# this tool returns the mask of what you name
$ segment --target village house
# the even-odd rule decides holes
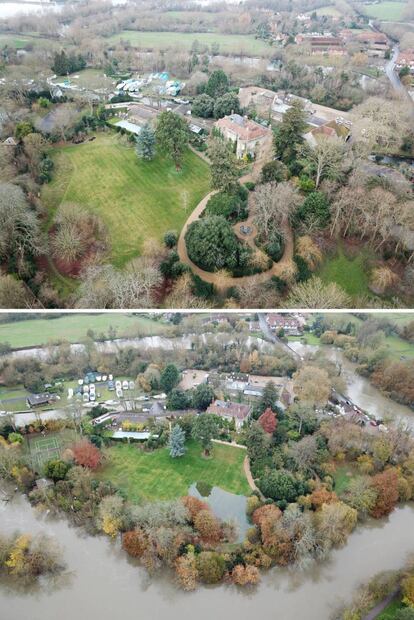
[[[285,334],[290,335],[301,335],[303,332],[303,327],[302,323],[298,317],[286,314],[268,314],[266,317],[266,321],[271,330],[277,332],[283,330]]]
[[[260,155],[261,151],[272,141],[272,130],[244,116],[237,114],[232,114],[219,120],[215,123],[214,127],[219,130],[226,139],[236,144],[236,157],[241,158],[248,156],[254,158]]]
[[[400,52],[396,61],[396,69],[399,71],[407,66],[409,68],[411,73],[414,73],[414,49],[407,49],[407,50]]]
[[[237,403],[230,401],[216,400],[207,408],[207,413],[217,415],[229,421],[234,420],[236,429],[240,430],[244,422],[250,417],[251,411],[250,405]]]
[[[360,47],[360,51],[365,51],[369,56],[384,57],[386,52],[388,50],[389,46],[388,38],[385,34],[372,31],[363,31],[355,36],[355,41],[359,43]]]
[[[311,54],[317,54],[326,53],[338,55],[344,55],[346,51],[343,45],[343,40],[339,37],[337,37],[330,33],[304,33],[296,35],[295,39],[296,45],[306,45],[310,46]]]

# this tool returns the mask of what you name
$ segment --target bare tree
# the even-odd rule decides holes
[[[277,183],[271,182],[259,186],[254,195],[254,221],[259,230],[267,238],[272,231],[277,230],[285,225],[294,211],[300,205],[301,199],[298,190],[292,183],[288,182]]]
[[[286,301],[287,308],[345,308],[352,306],[352,301],[348,294],[340,287],[335,283],[326,284],[319,278],[313,277],[305,282],[296,284],[292,289],[290,294]]]
[[[318,188],[322,179],[327,178],[335,180],[340,176],[344,166],[344,159],[346,151],[346,146],[343,140],[339,138],[333,138],[326,136],[321,136],[313,149],[307,146],[302,148],[301,154],[310,169],[309,171],[314,178],[316,188]]]

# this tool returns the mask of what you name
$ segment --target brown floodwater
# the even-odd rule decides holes
[[[84,535],[80,529],[69,526],[65,519],[53,520],[38,516],[22,496],[17,495],[10,503],[0,502],[0,531],[47,532],[61,543],[68,574],[53,587],[17,593],[0,585],[0,620],[96,620],[160,620],[220,620],[225,617],[246,620],[258,617],[262,620],[295,620],[303,617],[309,620],[329,620],[339,601],[349,599],[357,586],[381,570],[395,569],[401,566],[409,552],[414,552],[414,504],[407,505],[394,511],[388,519],[372,522],[357,529],[350,537],[346,546],[333,552],[328,560],[299,575],[295,575],[284,569],[273,569],[264,575],[262,582],[255,590],[243,591],[233,586],[202,587],[194,593],[185,593],[177,589],[168,578],[158,577],[149,579],[142,568],[132,564],[121,549],[118,542],[111,542],[107,538]]]
[[[357,365],[348,360],[344,355],[341,349],[328,345],[323,346],[305,345],[299,342],[292,342],[288,344],[301,355],[321,351],[330,359],[336,362],[341,369],[341,373],[346,383],[346,387],[345,394],[351,398],[353,402],[369,412],[373,413],[378,418],[386,418],[405,421],[414,427],[414,411],[407,406],[401,405],[387,397],[366,378],[356,374],[355,370]]]

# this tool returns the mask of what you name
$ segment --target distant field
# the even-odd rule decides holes
[[[57,45],[57,41],[41,37],[37,37],[28,35],[21,35],[0,33],[0,47],[6,46],[12,47],[16,49],[21,49],[25,48],[29,45],[36,47],[47,48],[47,49],[55,47]]]
[[[127,262],[140,254],[143,241],[147,238],[162,239],[167,230],[179,231],[191,212],[209,189],[209,166],[189,149],[185,154],[181,170],[177,171],[172,161],[160,155],[148,162],[138,160],[134,148],[121,142],[116,134],[111,133],[106,135],[99,134],[94,141],[79,145],[69,145],[52,149],[51,154],[55,164],[53,179],[49,184],[43,186],[42,199],[50,214],[49,224],[53,223],[54,212],[63,201],[81,205],[100,216],[106,225],[112,248],[110,259],[117,267],[121,267]]]
[[[403,17],[403,11],[407,6],[407,2],[391,1],[384,1],[379,4],[371,5],[362,5],[361,8],[365,14],[371,17],[379,20],[390,21],[400,21]]]
[[[53,319],[40,319],[0,324],[0,343],[8,342],[12,348],[17,348],[35,346],[63,340],[73,343],[85,340],[87,332],[91,328],[96,334],[107,333],[110,326],[116,329],[118,336],[137,335],[152,335],[161,333],[166,327],[165,323],[154,321],[148,318],[122,314],[73,314]]]
[[[239,494],[249,494],[250,490],[243,469],[243,461],[246,454],[244,450],[234,447],[215,444],[213,450],[211,459],[204,459],[201,454],[202,450],[200,445],[190,440],[187,444],[188,450],[182,458],[171,459],[167,448],[163,448],[150,452],[144,452],[132,444],[128,445],[118,445],[106,450],[106,464],[99,477],[110,481],[125,491],[130,499],[135,502],[176,498],[187,494],[189,488],[193,483],[201,481],[213,486],[218,486],[227,491]]]
[[[310,14],[314,12],[319,16],[339,17],[343,14],[334,6],[328,6],[324,7],[320,7],[312,11],[309,12]]]
[[[242,53],[249,55],[260,55],[270,51],[269,45],[261,40],[255,39],[253,35],[236,35],[212,33],[190,33],[168,32],[142,32],[126,30],[109,38],[109,42],[119,42],[121,39],[129,41],[134,47],[149,49],[165,49],[176,46],[182,49],[190,49],[196,40],[202,46],[210,46],[217,43],[220,52],[237,54]]]

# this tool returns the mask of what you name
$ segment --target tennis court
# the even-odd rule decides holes
[[[71,431],[58,434],[48,434],[44,435],[40,434],[34,435],[29,435],[27,438],[28,450],[32,466],[37,472],[41,472],[45,463],[52,459],[59,459],[65,447],[74,441],[75,435]]]

